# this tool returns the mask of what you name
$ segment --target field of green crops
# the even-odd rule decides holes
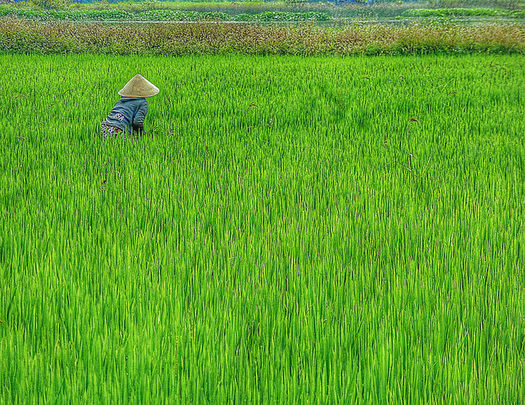
[[[404,12],[404,16],[437,17],[462,17],[475,16],[498,17],[525,17],[525,10],[519,9],[515,9],[511,10],[496,8],[443,8],[439,9],[409,9]]]
[[[520,403],[525,395],[525,273],[523,255],[525,189],[524,56],[458,56],[325,58],[225,56],[147,57],[76,55],[3,55],[0,101],[0,403],[357,403]],[[118,98],[117,91],[137,72],[162,89],[150,102],[144,139],[99,139],[99,125]]]

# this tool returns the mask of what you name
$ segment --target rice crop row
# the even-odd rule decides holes
[[[524,149],[524,75],[522,55],[321,58],[237,56],[136,57],[95,55],[0,55],[2,78],[0,91],[0,403],[335,403],[520,403],[525,396]],[[99,140],[97,127],[118,98],[117,90],[138,71],[162,89],[150,102],[145,138]]]
[[[96,21],[127,21],[131,20],[138,21],[202,21],[206,20],[225,21],[304,21],[308,20],[317,21],[326,21],[330,19],[330,14],[321,12],[277,12],[271,11],[253,14],[242,13],[242,14],[231,15],[223,12],[210,12],[178,10],[152,10],[134,13],[118,9],[101,10],[91,9],[82,10],[68,9],[63,10],[3,7],[5,8],[0,8],[0,17],[10,16],[14,17],[47,20]]]
[[[525,26],[490,24],[470,26],[448,24],[432,25],[413,24],[404,26],[370,25],[354,25],[342,27],[319,27],[312,24],[295,24],[291,26],[266,26],[249,24],[193,23],[172,24],[168,23],[148,24],[58,23],[40,23],[15,19],[0,19],[0,51],[23,53],[77,53],[132,54],[140,55],[151,54],[177,55],[184,54],[229,54],[233,53],[252,54],[333,55],[353,55],[453,53],[523,53],[525,46]]]
[[[447,8],[425,9],[419,8],[421,9],[411,9],[404,12],[404,15],[408,16],[427,17],[450,17],[467,16],[512,17],[518,17],[522,18],[525,17],[525,10],[511,10],[495,8]]]

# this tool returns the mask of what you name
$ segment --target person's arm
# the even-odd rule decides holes
[[[144,120],[148,110],[148,104],[146,100],[144,100],[144,101],[139,108],[133,119],[132,125],[133,127],[133,131],[143,135],[144,131]]]

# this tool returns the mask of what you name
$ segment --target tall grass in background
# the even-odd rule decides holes
[[[0,20],[0,51],[23,53],[89,53],[146,55],[150,54],[169,55],[194,54],[231,54],[238,53],[255,55],[278,54],[307,55],[404,54],[455,53],[523,53],[525,48],[525,26],[521,24],[506,24],[458,25],[447,23],[425,24],[411,24],[398,26],[377,24],[354,24],[342,27],[320,27],[312,23],[295,23],[291,25],[268,25],[245,23],[234,24],[206,23],[113,24],[97,23],[42,23],[7,18]]]
[[[0,402],[215,403],[233,402],[294,403],[300,402],[519,403],[525,394],[525,281],[523,255],[524,143],[523,56],[327,58],[214,56],[200,57],[31,56],[3,55],[0,103]],[[150,102],[145,139],[99,140],[98,125],[118,99],[117,90],[138,71],[162,89]]]

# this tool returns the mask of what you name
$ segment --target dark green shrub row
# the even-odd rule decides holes
[[[240,14],[234,17],[236,21],[304,21],[309,20],[322,21],[327,21],[331,19],[330,15],[328,13],[318,12],[292,13],[294,12],[263,12],[265,13],[249,14]]]
[[[303,21],[307,20],[326,21],[331,19],[329,13],[317,12],[266,12],[254,14],[245,14],[231,15],[221,12],[184,11],[176,10],[151,10],[135,13],[117,9],[97,10],[59,10],[49,9],[51,10],[23,8],[17,9],[2,7],[0,10],[0,17],[7,16],[14,16],[23,18],[45,20],[97,21],[124,21],[128,20],[147,21],[205,21],[209,20],[230,21]]]
[[[441,8],[439,9],[412,9],[405,11],[404,15],[418,17],[456,17],[479,16],[525,17],[525,10],[509,10],[494,8]]]
[[[151,10],[134,14],[133,14],[128,18],[129,20],[148,21],[197,21],[216,20],[223,21],[231,19],[228,14],[220,12],[205,12],[189,11],[167,10]]]
[[[104,10],[84,10],[80,11],[76,10],[63,10],[47,9],[25,8],[16,9],[12,8],[2,7],[0,10],[0,16],[14,16],[23,18],[49,20],[70,20],[74,21],[91,20],[126,20],[133,16],[133,14],[126,11],[116,9]]]

